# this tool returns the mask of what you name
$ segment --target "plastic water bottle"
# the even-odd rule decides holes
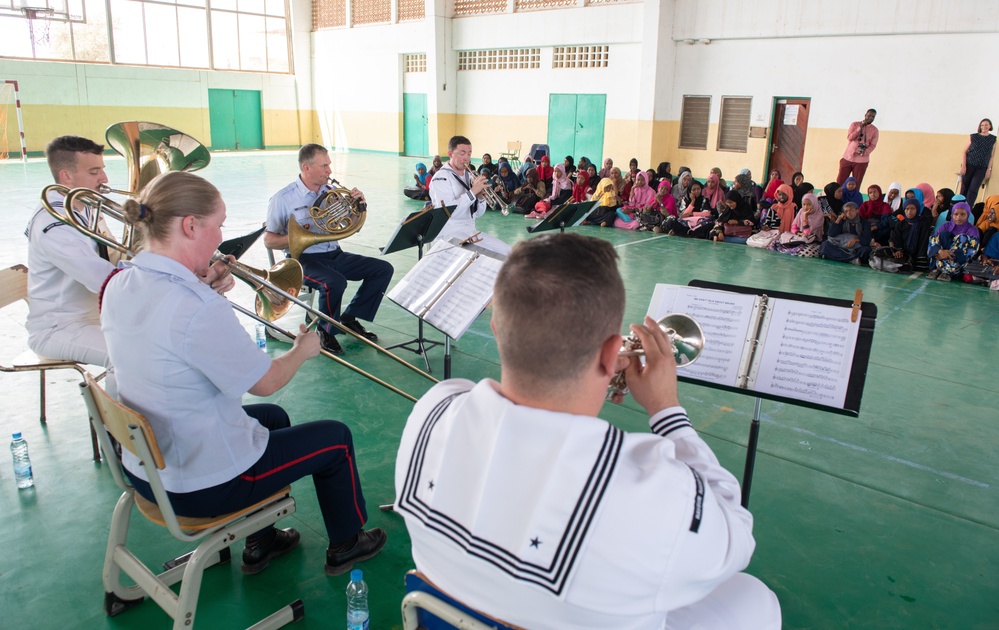
[[[346,589],[347,603],[347,630],[369,630],[368,588],[363,579],[362,569],[353,569],[350,574],[351,580]]]
[[[28,446],[26,441],[22,437],[20,431],[12,434],[12,441],[10,447],[13,458],[13,464],[16,482],[18,488],[23,489],[28,488],[34,485],[31,465],[28,453]]]
[[[255,330],[255,334],[256,342],[259,348],[266,351],[267,347],[266,334],[266,326],[261,323],[257,323]]]

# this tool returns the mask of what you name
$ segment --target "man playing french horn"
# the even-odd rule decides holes
[[[304,284],[318,290],[319,310],[358,334],[372,341],[377,341],[377,334],[366,330],[359,320],[373,321],[394,272],[392,265],[384,260],[345,252],[335,239],[308,246],[299,257],[304,273]],[[273,196],[269,202],[264,244],[268,249],[289,250],[288,225],[292,219],[310,232],[323,234],[308,213],[321,194],[330,190],[331,162],[327,149],[317,144],[307,144],[300,149],[298,157],[300,173],[298,178]],[[324,349],[334,354],[343,354],[344,350],[335,337],[341,330],[329,324],[320,324],[318,329]],[[360,281],[361,285],[347,307],[341,312],[342,297],[348,281]],[[364,201],[363,193],[355,187],[350,193],[353,198]]]
[[[556,234],[518,242],[508,256],[495,282],[492,322],[501,361],[501,380],[447,380],[435,386],[416,404],[404,430],[396,465],[396,509],[406,518],[415,564],[435,585],[476,609],[513,625],[538,629],[577,628],[780,628],[780,609],[775,595],[758,579],[743,573],[755,548],[752,515],[740,505],[740,486],[698,435],[679,402],[674,354],[669,336],[651,318],[630,327],[642,343],[646,361],[620,354],[625,292],[613,247],[604,240],[573,234]],[[649,432],[628,433],[598,418],[610,379],[622,368],[634,398],[649,414]],[[539,313],[556,326],[537,326]]]

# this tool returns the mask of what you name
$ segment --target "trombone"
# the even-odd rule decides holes
[[[251,286],[256,294],[256,313],[230,301],[230,305],[236,310],[288,337],[294,339],[296,335],[273,323],[272,319],[280,318],[295,304],[305,309],[314,317],[333,325],[435,383],[440,382],[436,378],[315,309],[297,298],[302,282],[303,272],[299,262],[290,258],[278,263],[270,270],[255,269],[239,262],[231,262],[219,251],[212,256],[212,262],[222,260],[228,265],[231,273]],[[42,190],[42,205],[54,217],[70,225],[82,233],[127,257],[133,256],[134,229],[125,219],[122,206],[93,190],[85,188],[77,188],[68,191],[64,205],[71,210],[64,215],[57,212],[48,201],[48,193],[54,190],[61,192],[66,186],[51,185]],[[322,354],[408,399],[416,403],[416,398],[350,363],[322,349]],[[104,213],[125,224],[127,237],[120,241],[102,233],[97,227]],[[84,222],[71,209],[77,201],[92,208],[88,221]]]

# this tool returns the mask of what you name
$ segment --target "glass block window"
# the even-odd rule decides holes
[[[408,54],[404,55],[404,72],[409,73],[426,72],[426,66],[427,62],[425,53],[419,53],[417,54]]]
[[[402,22],[405,21],[422,20],[425,16],[425,0],[398,0],[398,21]]]
[[[346,0],[313,0],[313,31],[346,26]]]
[[[351,5],[351,21],[352,25],[357,25],[381,23],[386,23],[391,21],[391,0],[352,0]]]
[[[520,69],[535,69],[540,68],[540,48],[524,48],[520,49],[500,49],[469,51],[458,51],[458,70],[497,70]]]
[[[507,8],[507,0],[455,0],[455,5],[454,14],[456,17],[474,15],[505,12]]]
[[[554,47],[552,68],[588,68],[607,67],[609,54],[609,46],[596,46],[590,45],[588,46]]]
[[[578,5],[578,0],[515,0],[515,11],[539,10],[554,9],[565,7],[572,7]]]

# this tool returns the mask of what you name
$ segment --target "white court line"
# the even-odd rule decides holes
[[[761,414],[761,422],[780,426],[805,435],[856,451],[866,453],[891,462],[904,465],[919,470],[981,488],[991,488],[990,484],[972,479],[953,473],[933,468],[929,466],[877,451],[860,445],[847,442],[828,436],[824,436],[807,429],[781,424],[766,414]],[[751,413],[733,409],[730,413],[747,417],[751,417]],[[778,411],[785,405],[782,403],[775,403],[774,411]],[[702,404],[706,401],[690,397],[686,398]]]
[[[925,283],[921,285],[906,298],[901,304],[896,306],[889,310],[884,316],[879,318],[879,323],[882,323],[895,313],[902,309],[911,301],[923,292],[928,285]]]
[[[667,237],[670,236],[667,234],[663,234],[655,236],[636,241],[615,245],[614,248],[620,248],[636,244],[638,244]]]
[[[919,277],[923,275],[923,272],[913,272],[908,278],[910,279],[914,279]]]

